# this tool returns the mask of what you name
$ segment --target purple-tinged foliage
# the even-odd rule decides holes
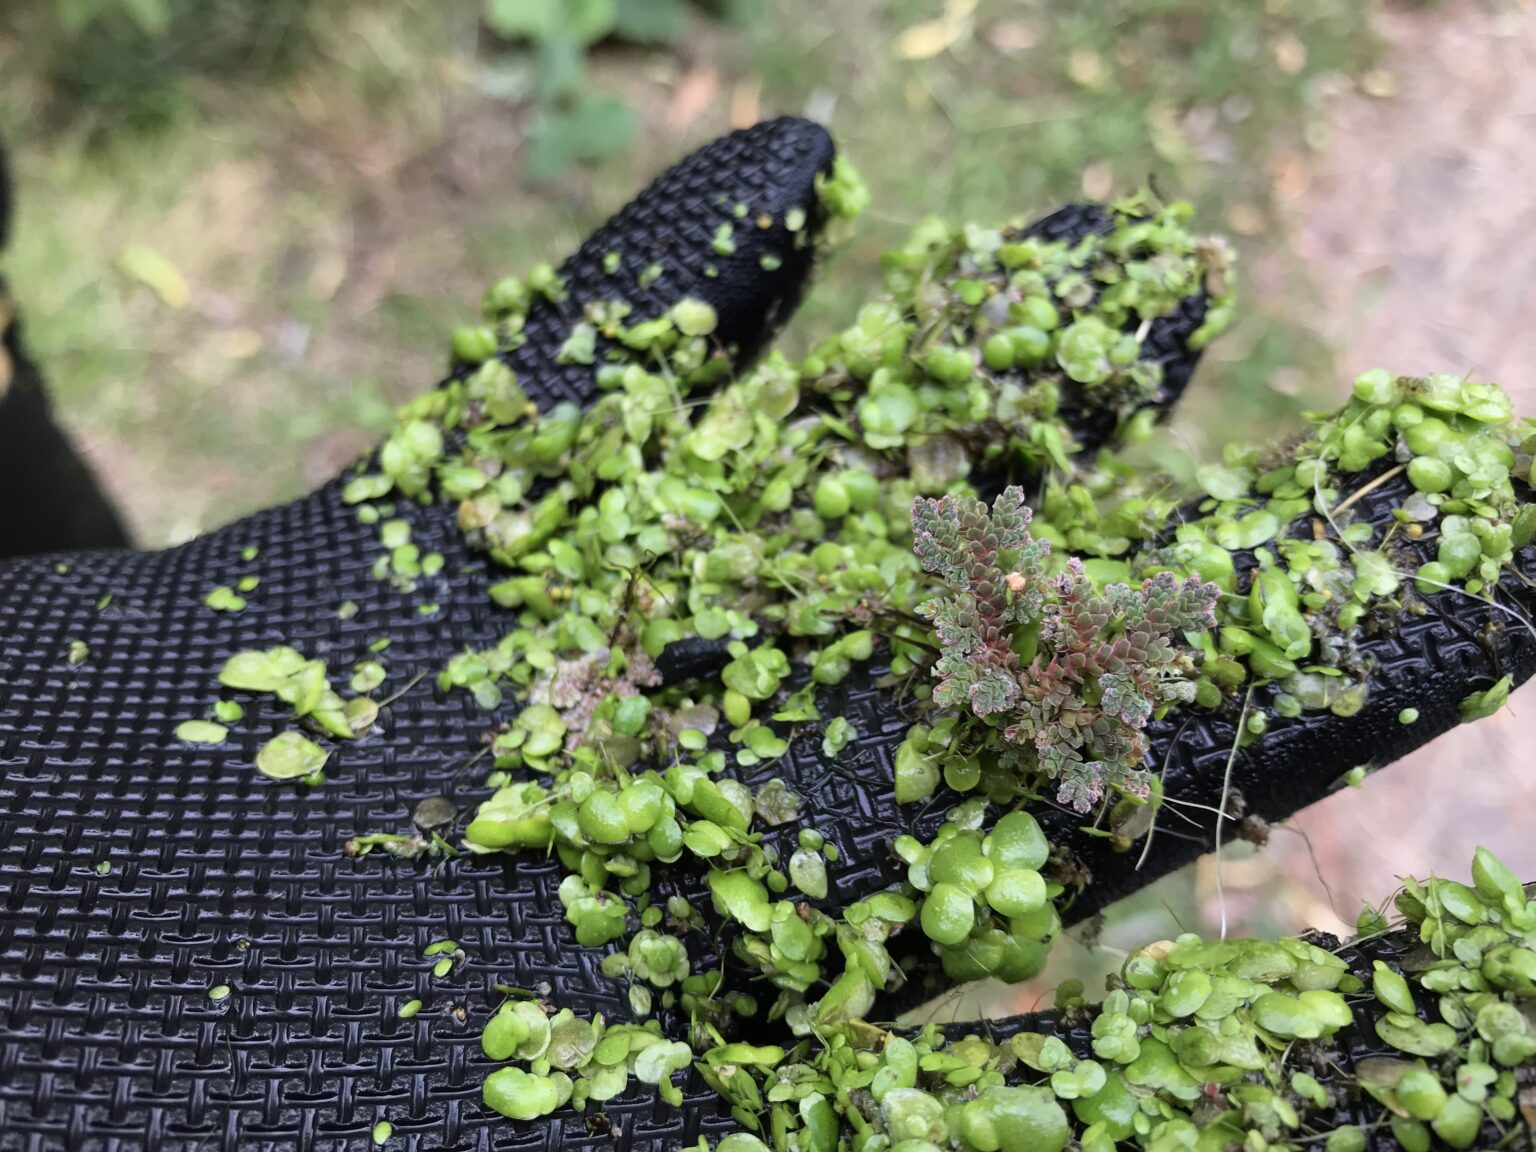
[[[941,706],[967,710],[1002,735],[1006,746],[998,752],[1057,781],[1060,800],[1086,812],[1111,788],[1144,795],[1149,785],[1143,729],[1161,705],[1193,699],[1193,654],[1182,642],[1181,633],[1213,627],[1217,586],[1160,572],[1137,588],[1122,583],[1096,587],[1075,558],[1054,576],[1049,569],[1049,543],[1032,539],[1027,529],[1032,515],[1017,487],[1004,490],[990,510],[980,501],[951,496],[914,503],[915,550],[922,566],[952,589],[919,609],[932,620],[941,646],[934,699]]]
[[[1033,541],[1026,530],[1032,515],[1018,488],[1009,488],[997,498],[990,514],[982,502],[947,496],[937,501],[918,499],[913,508],[915,551],[923,567],[956,590],[953,596],[924,603],[919,610],[933,618],[942,651],[936,670],[941,680],[933,698],[943,706],[966,707],[982,716],[1010,710],[1018,699],[1017,662],[1009,625],[1030,620],[1042,607],[1040,589],[1045,578],[1049,543]],[[1013,567],[1028,578],[1028,584],[1015,593],[1001,564],[1000,553],[1010,553]]]

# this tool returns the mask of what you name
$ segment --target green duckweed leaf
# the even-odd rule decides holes
[[[299,733],[290,731],[281,733],[265,744],[257,753],[256,767],[264,775],[275,780],[291,780],[310,776],[322,770],[329,759],[330,753]]]
[[[229,734],[227,728],[221,724],[200,720],[188,720],[179,724],[176,730],[176,738],[187,743],[202,745],[217,745],[223,743]]]

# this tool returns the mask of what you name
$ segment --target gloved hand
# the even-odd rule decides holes
[[[372,470],[170,552],[24,561],[0,572],[0,659],[9,692],[0,708],[0,861],[9,894],[0,932],[3,1043],[0,1130],[85,1148],[118,1138],[164,1148],[203,1142],[323,1148],[362,1141],[381,1117],[424,1147],[557,1147],[621,1132],[632,1148],[671,1148],[733,1124],[708,1091],[671,1110],[642,1085],[579,1116],[562,1111],[529,1127],[498,1120],[475,1101],[487,1064],[477,1053],[493,979],[589,1017],[632,1018],[638,1005],[571,929],[602,930],[617,901],[567,883],[567,860],[490,855],[444,863],[424,835],[386,843],[433,859],[414,866],[366,853],[370,834],[438,826],[441,808],[464,815],[477,798],[486,729],[518,712],[509,698],[492,719],[480,706],[511,692],[528,650],[502,651],[502,683],[454,654],[495,648],[513,624],[502,604],[539,616],[523,543],[544,531],[552,476],[580,456],[595,470],[562,496],[562,514],[623,450],[625,411],[606,426],[559,420],[546,438],[468,440],[474,451],[530,461],[529,492],[502,490],[505,521],[473,499],[493,476],[452,475],[460,518],[403,496],[433,491],[467,434],[451,426],[441,454],[421,429],[461,403],[512,426],[516,395],[496,373],[466,366],[448,400],[423,403]],[[1313,709],[1280,716],[1286,655],[1263,649],[1290,624],[1282,592],[1262,589],[1254,627],[1201,659],[1218,694],[1242,664],[1258,687],[1206,710],[1175,708],[1145,730],[1167,803],[1247,805],[1230,816],[1180,808],[1194,825],[1163,816],[1145,866],[1066,809],[1041,808],[1068,921],[1206,849],[1218,818],[1229,835],[1241,816],[1275,819],[1320,796],[1349,767],[1388,760],[1456,722],[1460,701],[1505,673],[1525,679],[1531,650],[1486,601],[1426,587],[1422,616],[1389,621],[1369,594],[1337,662],[1368,682],[1364,706],[1302,679],[1285,695]],[[824,133],[800,122],[779,122],[725,140],[686,161],[595,235],[562,270],[566,293],[536,298],[504,359],[541,413],[624,384],[590,363],[611,315],[583,315],[579,304],[628,299],[642,318],[665,316],[749,360],[798,298],[825,203],[812,186],[832,161]],[[932,835],[953,795],[915,817],[894,801],[894,763],[911,727],[910,697],[864,663],[856,644],[841,655],[852,667],[817,700],[822,718],[844,717],[858,733],[843,759],[822,751],[822,731],[801,735],[782,756],[767,736],[734,775],[758,792],[776,777],[801,799],[795,821],[767,829],[760,846],[789,861],[804,828],[820,834],[829,898],[807,901],[835,914],[908,878],[887,845],[900,834]],[[1131,352],[1085,327],[1067,356],[1088,380],[1055,406],[1078,444],[1043,438],[997,452],[958,433],[923,457],[936,474],[973,455],[978,486],[998,488],[1104,436],[1140,407],[1176,399],[1194,362],[1186,343],[1205,311],[1198,277],[1189,302],[1135,327]],[[251,765],[283,773],[311,766],[296,740],[270,751],[293,711],[242,691],[224,693],[247,712],[221,744],[178,725],[210,708],[231,655],[287,644],[338,669],[377,659],[390,700],[369,729],[365,708],[339,721],[361,738],[332,748],[324,786],[271,785]],[[753,895],[720,891],[689,859],[652,868],[657,893],[686,899],[691,974],[725,969],[720,987],[692,996],[692,1013],[757,1041],[784,1035],[783,1025],[743,1014],[742,993],[771,994],[738,941],[761,911]],[[833,412],[872,398],[865,429],[907,420],[907,398],[836,364],[800,374],[807,412]],[[783,678],[749,656],[685,638],[655,654],[656,674],[697,697],[728,661],[727,684]],[[1384,527],[1410,501],[1407,472],[1365,459],[1337,515]],[[946,981],[921,932],[892,937],[904,976],[862,1014],[877,1019]],[[544,714],[501,732],[488,749],[516,779],[562,742]],[[1219,561],[1153,527],[1124,549],[1220,579]],[[1232,596],[1244,591],[1262,528],[1217,509],[1209,531],[1234,536]],[[481,810],[481,844],[522,835],[530,815],[508,800]],[[1122,237],[1137,224],[1086,210],[1045,221],[1076,239],[1105,228]],[[631,578],[632,599],[606,606],[624,620],[676,618]],[[679,376],[708,377],[685,338],[661,359]],[[1042,396],[1018,396],[1017,427],[1052,427]],[[1250,482],[1239,467],[1215,481],[1225,505],[1241,502]],[[865,495],[842,484],[816,514],[832,521]],[[1234,732],[1269,705],[1265,737],[1236,752]],[[684,1006],[657,1004],[668,1036],[686,1035]],[[411,680],[443,669],[479,696]],[[629,723],[600,714],[615,755]],[[866,333],[884,358],[887,323],[876,312]],[[473,364],[488,353],[470,331],[456,347]],[[1133,812],[1114,814],[1122,840],[1139,833]],[[1426,533],[1405,548],[1405,567],[1434,539]],[[545,681],[546,710],[573,708]],[[603,612],[575,603],[555,621]],[[602,823],[595,804],[577,841]],[[1005,351],[1030,356],[1031,333]],[[1308,515],[1286,533],[1313,535]],[[700,703],[668,698],[674,715]],[[632,337],[643,359],[659,348]]]

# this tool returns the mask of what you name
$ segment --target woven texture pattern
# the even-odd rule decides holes
[[[1118,853],[1106,839],[1082,834],[1083,817],[1047,801],[1034,809],[1052,843],[1069,851],[1093,878],[1062,917],[1069,924],[1088,918],[1110,903],[1212,850],[1229,757],[1232,762],[1224,840],[1240,833],[1239,814],[1276,822],[1324,796],[1348,770],[1361,765],[1384,766],[1459,724],[1459,702],[1508,673],[1519,685],[1536,670],[1536,639],[1518,617],[1536,614],[1536,592],[1511,574],[1499,588],[1503,611],[1454,591],[1426,596],[1423,613],[1380,622],[1360,643],[1357,656],[1371,672],[1366,706],[1352,718],[1312,712],[1290,721],[1271,714],[1265,738],[1232,754],[1241,700],[1230,701],[1220,714],[1176,712],[1150,729],[1151,763],[1162,771],[1169,799],[1201,806],[1158,821],[1153,849],[1138,869],[1142,843]],[[896,752],[912,721],[864,679],[823,705],[824,715],[845,715],[861,734],[856,748],[829,765],[814,753],[814,741],[803,741],[756,784],[777,774],[808,800],[801,817],[837,844],[842,861],[832,872],[836,903],[843,904],[903,880],[906,868],[888,847],[899,834],[931,835],[947,807],[941,798],[923,811],[896,805],[891,785]],[[909,933],[908,984],[880,1004],[878,1011],[889,1019],[948,988],[919,933]],[[1400,475],[1364,496],[1356,506],[1360,518],[1382,525],[1413,491]],[[1406,573],[1433,555],[1434,542],[1427,540],[1401,548],[1395,566]],[[1536,577],[1536,550],[1528,549],[1517,557],[1525,577]],[[793,829],[775,831],[783,851],[792,851]],[[1402,724],[1398,714],[1410,706],[1420,711],[1416,724]],[[1290,530],[1310,537],[1313,523],[1307,516]],[[1276,689],[1255,693],[1255,706],[1268,703]],[[1254,562],[1239,554],[1239,571]],[[1361,475],[1362,488],[1379,473]]]

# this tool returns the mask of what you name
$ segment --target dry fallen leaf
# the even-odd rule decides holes
[[[1367,72],[1360,78],[1360,87],[1367,95],[1380,99],[1388,99],[1399,95],[1399,85],[1397,77],[1394,73],[1384,68],[1377,68]]]
[[[1265,231],[1266,222],[1264,215],[1260,209],[1251,204],[1239,203],[1231,207],[1226,214],[1226,223],[1231,230],[1243,236],[1256,236]]]
[[[149,248],[139,245],[131,245],[123,249],[118,259],[119,269],[127,276],[150,288],[168,306],[175,309],[185,308],[190,298],[190,291],[180,271],[166,258]]]
[[[328,249],[320,252],[308,278],[309,290],[318,300],[329,301],[334,297],[344,281],[347,273],[347,259],[341,251],[334,249]]]
[[[1031,49],[1039,43],[1040,37],[1038,30],[1032,25],[1022,20],[1009,20],[993,25],[986,33],[987,38],[994,48],[1005,55],[1015,55]]]
[[[1082,171],[1081,186],[1083,194],[1090,201],[1103,201],[1109,198],[1114,188],[1114,173],[1111,165],[1103,161],[1097,161],[1090,164]]]
[[[1311,183],[1311,167],[1296,151],[1289,150],[1279,154],[1271,163],[1271,182],[1276,200],[1282,204],[1291,205],[1299,203],[1308,193]]]
[[[904,96],[907,107],[914,113],[925,112],[933,106],[933,96],[929,89],[914,81],[904,86]]]
[[[1277,37],[1273,45],[1273,53],[1278,66],[1286,75],[1296,75],[1302,71],[1307,61],[1307,51],[1303,43],[1293,34],[1285,33]]]
[[[947,49],[959,38],[961,29],[947,18],[942,18],[909,27],[898,36],[896,44],[896,53],[899,58],[910,60],[931,59]]]
[[[1178,107],[1170,101],[1161,100],[1149,103],[1144,117],[1148,126],[1151,143],[1159,156],[1170,163],[1182,163],[1188,159],[1191,151],[1188,140],[1184,132]]]
[[[1069,77],[1076,83],[1086,88],[1097,89],[1103,85],[1107,77],[1107,72],[1102,58],[1090,49],[1078,48],[1069,55],[1067,69]]]
[[[749,127],[758,122],[760,114],[761,83],[754,80],[744,80],[736,84],[732,91],[729,114],[731,126],[738,129]]]
[[[690,127],[715,99],[718,88],[718,74],[711,68],[693,68],[684,75],[675,88],[668,111],[668,121],[672,128],[681,130]]]
[[[248,359],[260,353],[264,346],[264,340],[260,332],[247,327],[233,329],[221,335],[217,341],[217,350],[223,357],[233,360]]]
[[[949,0],[943,17],[908,27],[897,37],[895,53],[899,58],[911,60],[931,59],[971,35],[972,19],[978,0]]]

